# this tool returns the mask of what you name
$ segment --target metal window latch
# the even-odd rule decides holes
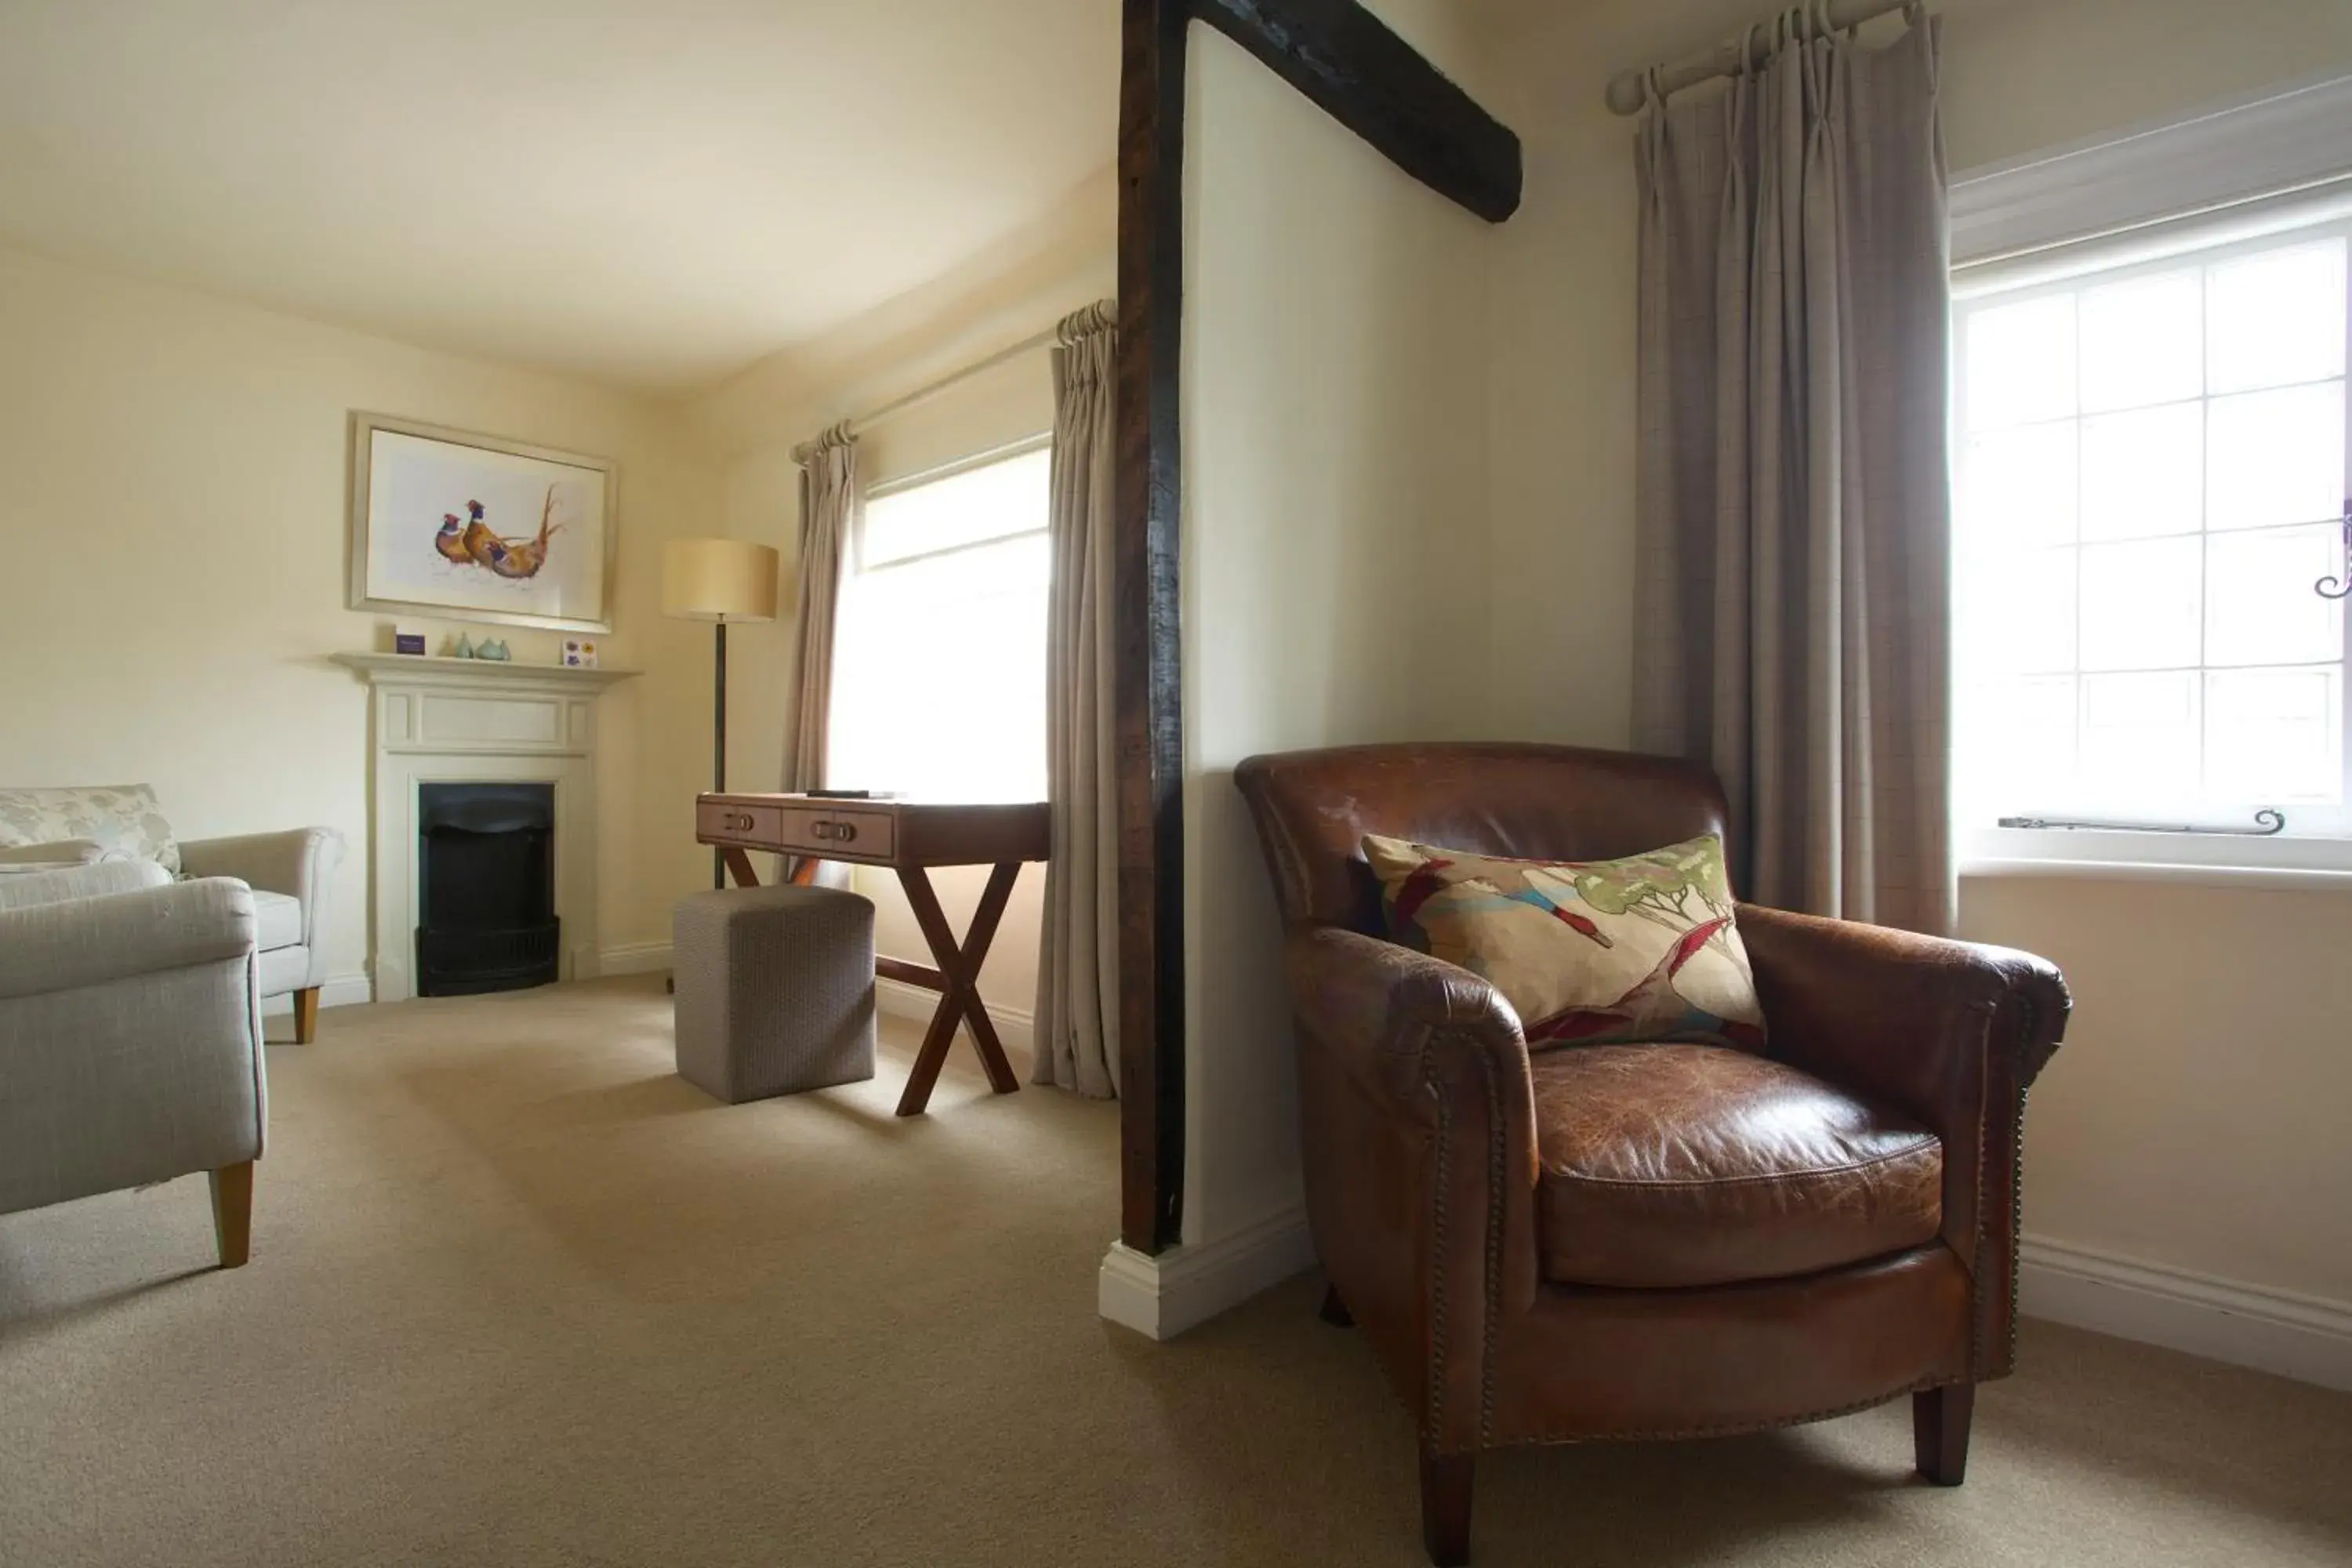
[[[2341,600],[2352,595],[2352,497],[2347,497],[2341,523],[2346,561],[2343,575],[2332,575],[2321,578],[2315,584],[2315,592],[2326,599]]]
[[[2237,826],[2051,818],[2026,816],[2006,816],[1997,819],[2000,827],[2039,830],[2084,830],[2224,836],[2267,837],[2281,834],[2286,825],[2284,814],[2276,808],[2262,808],[2253,813],[2254,826]],[[2344,597],[2341,593],[2329,597]]]

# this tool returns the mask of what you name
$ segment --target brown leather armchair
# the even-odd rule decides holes
[[[2026,1090],[2059,1042],[2071,1004],[2058,971],[2032,955],[1748,906],[1736,910],[1770,1031],[1765,1055],[1688,1044],[1528,1050],[1510,1004],[1470,972],[1383,940],[1378,887],[1358,848],[1366,831],[1488,854],[1556,859],[1611,858],[1726,828],[1721,786],[1702,764],[1630,754],[1517,744],[1373,746],[1252,758],[1237,769],[1278,892],[1297,1023],[1305,1178],[1311,1230],[1332,1287],[1325,1316],[1358,1324],[1419,1426],[1424,1540],[1436,1564],[1466,1560],[1474,1457],[1489,1448],[1536,1443],[1715,1436],[1818,1420],[1912,1394],[1917,1470],[1939,1485],[1962,1480],[1974,1384],[2012,1370],[2021,1124]]]

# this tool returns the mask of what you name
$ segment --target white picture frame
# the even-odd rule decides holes
[[[379,414],[354,411],[351,416],[348,606],[360,611],[599,634],[610,633],[618,519],[618,469],[614,460]]]

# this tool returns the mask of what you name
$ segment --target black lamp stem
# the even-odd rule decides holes
[[[713,788],[715,793],[723,793],[726,787],[727,659],[727,625],[723,618],[716,623],[715,666]],[[713,889],[723,889],[725,885],[723,851],[713,848]]]

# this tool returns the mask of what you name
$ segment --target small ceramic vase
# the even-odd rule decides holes
[[[460,633],[453,651],[453,657],[460,658],[472,658],[478,657],[477,650],[468,635]]]

